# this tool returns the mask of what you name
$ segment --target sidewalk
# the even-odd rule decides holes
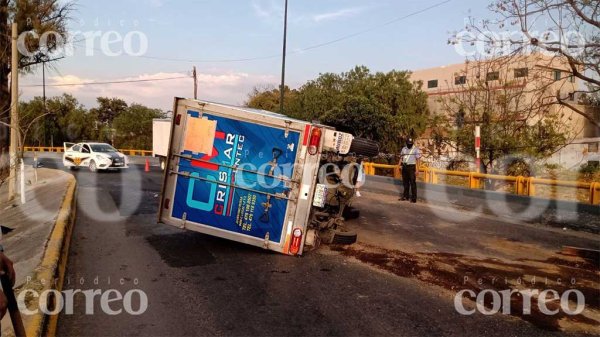
[[[4,184],[0,189],[0,225],[13,229],[13,231],[3,236],[0,242],[5,247],[5,254],[13,261],[17,277],[15,286],[17,297],[19,289],[30,288],[42,272],[43,261],[47,258],[50,242],[61,207],[70,185],[75,183],[73,176],[63,171],[46,169],[41,168],[37,170],[38,179],[36,183],[32,167],[26,167],[26,204],[20,206],[20,199],[9,203],[6,199],[8,184]],[[2,321],[2,336],[13,336],[9,315],[7,314]],[[24,323],[27,329],[35,316],[23,315]]]

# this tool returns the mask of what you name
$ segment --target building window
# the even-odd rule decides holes
[[[517,78],[521,78],[528,77],[528,68],[519,68],[514,70],[514,77]]]
[[[499,72],[495,71],[497,72],[491,72],[487,73],[486,77],[486,81],[494,81],[499,80]]]
[[[466,84],[466,76],[459,76],[455,77],[455,85],[462,85]]]
[[[433,88],[437,88],[438,86],[438,80],[432,80],[428,81],[427,87],[430,89]]]
[[[559,70],[554,70],[554,80],[556,81],[560,81],[562,78],[562,72]]]
[[[588,146],[588,152],[592,153],[596,153],[599,152],[599,143],[589,143]]]
[[[576,93],[572,92],[570,94],[569,92],[568,99],[571,101],[575,101],[575,94]]]
[[[576,77],[572,75],[569,77],[571,83],[576,83]]]

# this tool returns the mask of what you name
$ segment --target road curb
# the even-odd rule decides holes
[[[72,232],[74,226],[76,215],[76,197],[77,183],[75,178],[72,175],[69,180],[68,186],[61,205],[57,215],[53,229],[47,242],[45,251],[40,265],[32,281],[20,291],[25,291],[28,289],[34,289],[40,294],[48,290],[55,290],[59,292],[62,290]],[[28,337],[48,336],[55,336],[58,317],[58,315],[47,315],[39,310],[25,322],[26,333]],[[48,309],[54,309],[56,299],[50,294],[46,299]]]

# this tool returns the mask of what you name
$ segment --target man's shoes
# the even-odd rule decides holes
[[[411,203],[417,203],[417,200],[411,200]]]
[[[410,199],[403,197],[402,197],[397,200],[401,201],[407,201]]]

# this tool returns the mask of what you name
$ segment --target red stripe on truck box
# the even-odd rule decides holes
[[[309,136],[311,125],[309,124],[307,124],[305,128],[303,142],[303,146],[305,146],[307,145],[309,140]]]

